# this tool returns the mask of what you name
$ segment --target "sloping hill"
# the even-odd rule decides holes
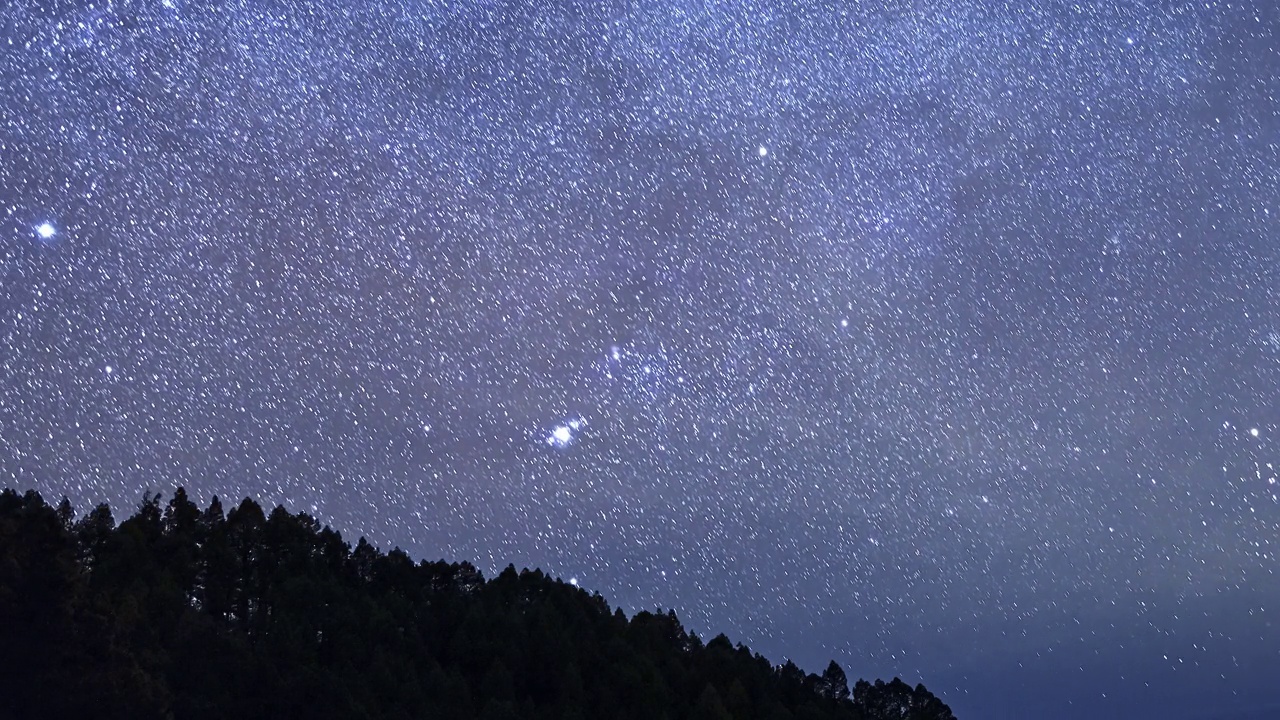
[[[273,718],[523,718],[745,719],[952,720],[951,710],[921,686],[857,682],[851,694],[843,670],[833,661],[821,675],[807,674],[792,663],[778,666],[721,635],[706,643],[683,628],[674,613],[641,612],[629,618],[599,597],[539,572],[509,568],[488,582],[470,563],[415,562],[398,549],[384,554],[361,539],[353,549],[340,535],[308,516],[276,508],[268,517],[252,499],[225,513],[217,498],[202,511],[180,489],[165,506],[155,495],[118,527],[105,504],[76,520],[69,502],[51,508],[38,494],[0,493],[0,669],[0,718],[178,718],[183,720]]]

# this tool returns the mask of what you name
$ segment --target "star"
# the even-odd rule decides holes
[[[576,440],[576,433],[586,425],[586,421],[582,417],[578,416],[569,419],[553,427],[549,434],[545,437],[545,442],[549,445],[556,448],[566,448]]]
[[[576,427],[571,420],[570,422],[558,425],[553,428],[546,438],[546,443],[551,446],[557,448],[565,448],[572,444],[575,438]]]

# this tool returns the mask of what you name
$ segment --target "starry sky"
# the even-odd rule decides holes
[[[673,607],[691,628],[818,671],[833,657],[853,675],[923,681],[964,719],[1276,717],[1280,703],[1280,113],[1280,9],[1271,1],[1099,0],[526,1],[482,0],[9,0],[0,9],[0,483],[131,512],[145,491],[279,503],[413,556],[475,561],[488,575],[512,562],[570,578],[629,610]]]

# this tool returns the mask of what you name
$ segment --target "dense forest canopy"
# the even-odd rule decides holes
[[[99,505],[78,519],[67,499],[52,508],[36,492],[0,494],[0,668],[0,718],[96,717],[101,718],[542,718],[954,720],[949,708],[920,685],[858,681],[850,690],[844,670],[833,660],[821,674],[807,674],[790,661],[779,666],[720,635],[706,643],[683,627],[674,612],[639,612],[628,618],[600,597],[538,571],[507,569],[489,581],[468,562],[414,562],[399,548],[385,554],[361,539],[354,547],[311,517],[278,507],[268,515],[250,498],[227,512],[216,497],[203,511],[180,488],[166,504],[158,494],[145,498],[135,515],[117,525],[109,506]]]

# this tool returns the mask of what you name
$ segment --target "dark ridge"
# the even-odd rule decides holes
[[[165,506],[158,495],[146,498],[135,515],[116,526],[110,508],[101,504],[78,520],[68,500],[52,508],[34,491],[0,493],[0,718],[177,718],[183,720],[303,717],[319,720],[445,718],[593,719],[954,720],[949,708],[920,685],[858,681],[850,692],[844,671],[833,660],[821,675],[807,674],[791,662],[779,666],[720,635],[706,643],[684,629],[674,613],[639,612],[629,619],[600,597],[536,571],[507,569],[488,582],[470,563],[414,562],[399,549],[384,554],[361,539],[353,549],[339,534],[308,516],[278,507],[267,516],[251,498],[225,513],[217,498],[203,511],[180,488]]]

